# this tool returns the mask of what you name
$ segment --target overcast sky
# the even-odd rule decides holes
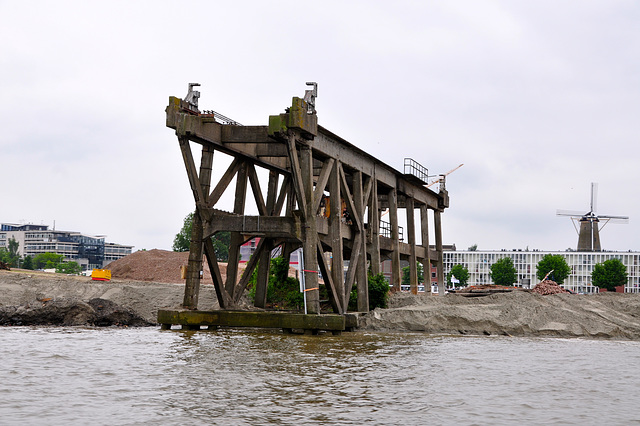
[[[173,238],[194,206],[175,133],[164,125],[168,96],[185,97],[188,82],[201,82],[200,109],[213,109],[246,125],[267,125],[269,115],[281,114],[293,96],[303,96],[306,81],[318,81],[318,123],[400,171],[404,157],[412,157],[437,175],[465,163],[446,180],[452,203],[443,216],[444,243],[464,249],[475,243],[481,249],[523,248],[559,251],[577,246],[577,234],[569,218],[556,217],[556,209],[589,210],[590,182],[599,182],[598,213],[631,216],[629,225],[607,225],[600,236],[604,250],[640,250],[640,164],[640,1],[478,1],[230,1],[226,2],[112,1],[0,1],[0,171],[0,222],[56,225],[57,229],[105,235],[109,241],[147,249],[171,249]]]

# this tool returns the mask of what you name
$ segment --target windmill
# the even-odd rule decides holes
[[[596,203],[598,183],[591,183],[591,198],[590,209],[586,214],[579,211],[565,210],[557,210],[557,216],[570,216],[579,235],[577,251],[602,251],[599,234],[606,224],[610,223],[629,223],[629,216],[598,215],[596,212],[597,207]],[[580,224],[579,232],[577,228],[576,222]],[[599,224],[602,222],[601,227]]]

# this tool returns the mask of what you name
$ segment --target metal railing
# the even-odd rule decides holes
[[[392,227],[390,222],[388,222],[381,220],[380,223],[380,227],[379,231],[381,236],[388,238],[391,238],[392,232]],[[403,227],[399,226],[398,225],[399,240],[402,241],[404,240],[403,231]]]
[[[212,110],[203,110],[201,114],[201,115],[208,116],[213,116],[217,122],[218,122],[225,125],[231,125],[242,126],[242,124],[241,124],[236,121],[217,112]]]
[[[426,183],[428,180],[428,169],[417,162],[411,158],[404,158],[404,174],[409,174],[415,176],[422,181]]]

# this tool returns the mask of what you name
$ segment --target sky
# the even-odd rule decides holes
[[[405,156],[415,159],[435,175],[465,164],[446,178],[451,204],[443,215],[443,241],[458,248],[563,250],[577,247],[577,232],[569,218],[556,216],[556,209],[589,210],[591,181],[599,184],[597,213],[630,216],[629,224],[608,224],[600,233],[604,250],[640,250],[640,164],[640,2],[629,0],[450,1],[196,1],[109,1],[0,1],[0,167],[3,185],[0,190],[0,223],[34,223],[94,235],[106,235],[106,240],[143,249],[168,249],[194,204],[175,133],[164,125],[169,95],[185,98],[188,82],[201,83],[200,109],[215,110],[245,125],[267,125],[269,116],[283,112],[294,96],[303,97],[306,81],[318,82],[318,124],[401,171]],[[224,172],[224,159],[215,158],[214,177]],[[221,199],[232,209],[230,197]]]

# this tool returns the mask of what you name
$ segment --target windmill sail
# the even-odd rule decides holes
[[[598,183],[591,183],[590,210],[586,213],[570,210],[557,210],[557,216],[570,216],[572,220],[580,224],[578,234],[579,234],[577,251],[602,251],[600,240],[600,230],[608,223],[628,223],[629,216],[597,215],[597,201]]]

